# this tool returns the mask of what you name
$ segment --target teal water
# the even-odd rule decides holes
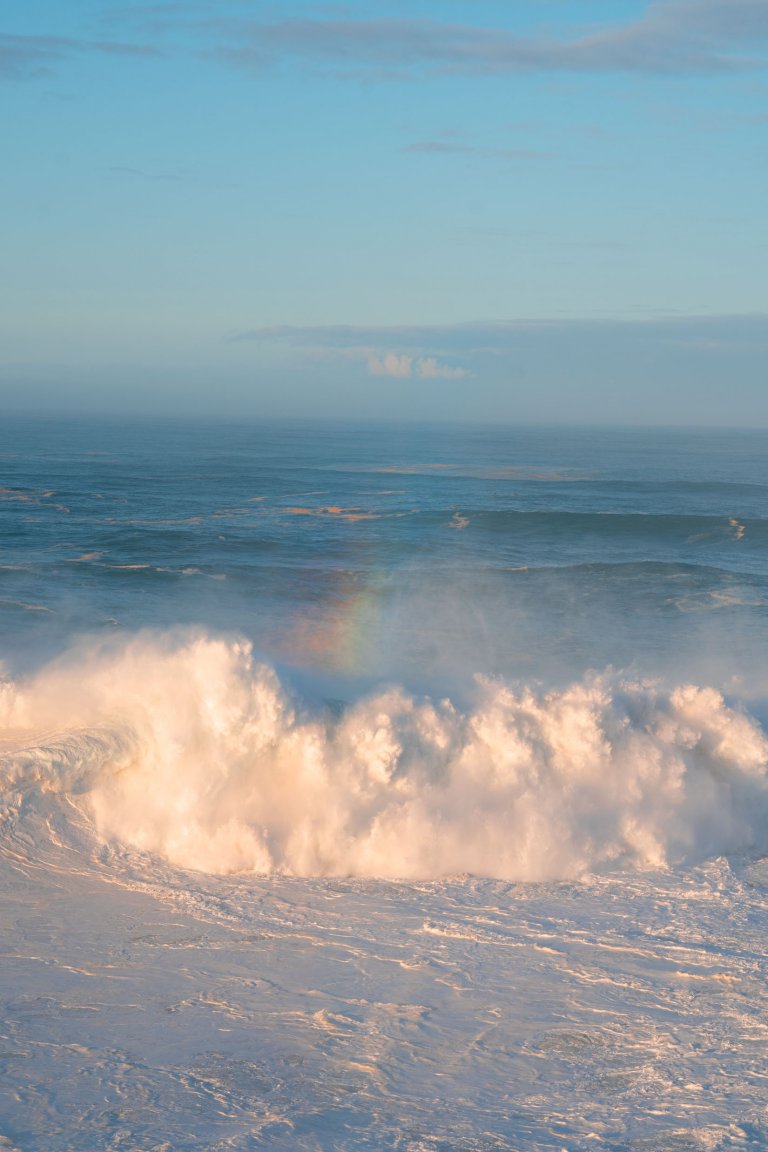
[[[0,653],[11,669],[26,669],[64,650],[79,636],[129,634],[143,628],[201,627],[245,637],[297,682],[346,698],[385,679],[416,689],[458,691],[476,673],[558,682],[609,665],[653,675],[695,675],[726,687],[736,678],[758,688],[768,637],[768,434],[751,432],[345,426],[311,424],[90,421],[7,420],[0,431]]]

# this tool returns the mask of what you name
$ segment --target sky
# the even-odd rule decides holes
[[[768,0],[374,0],[329,4],[296,0],[5,0],[0,11],[0,228],[0,412],[125,413],[488,421],[768,426]]]

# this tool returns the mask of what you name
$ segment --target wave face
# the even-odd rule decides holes
[[[0,776],[6,814],[52,793],[65,796],[92,820],[94,836],[164,857],[176,866],[215,873],[239,872],[422,878],[464,873],[524,881],[576,878],[612,868],[646,869],[729,854],[768,851],[768,739],[757,721],[713,689],[685,683],[672,688],[611,673],[592,675],[552,692],[478,677],[471,706],[461,709],[449,701],[415,697],[396,687],[377,692],[334,714],[330,708],[307,713],[292,700],[272,668],[256,661],[248,643],[201,635],[180,640],[145,634],[119,646],[81,649],[25,680],[5,682],[0,693],[0,716],[5,746]]]

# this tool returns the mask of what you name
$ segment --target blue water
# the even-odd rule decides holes
[[[197,626],[247,637],[298,684],[345,698],[384,679],[422,690],[460,690],[474,673],[559,681],[608,664],[651,674],[695,674],[719,685],[760,679],[768,631],[768,434],[749,432],[346,426],[317,424],[32,420],[7,420],[0,434],[0,649],[7,664],[20,671],[67,648],[77,636]]]

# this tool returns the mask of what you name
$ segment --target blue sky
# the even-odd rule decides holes
[[[7,410],[175,412],[328,416],[768,425],[768,0],[416,0],[338,4],[213,0],[141,3],[89,0],[5,0],[0,17],[3,273],[0,289],[0,401]]]

